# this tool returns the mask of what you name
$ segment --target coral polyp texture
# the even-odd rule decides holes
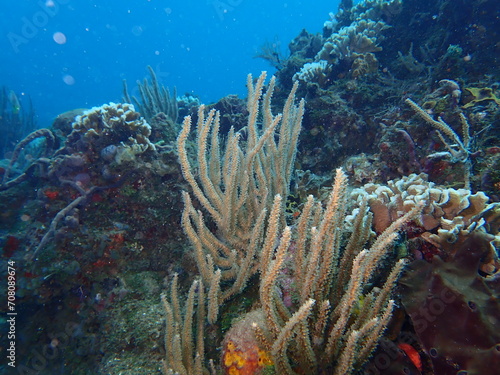
[[[382,21],[360,20],[347,27],[341,29],[336,33],[332,34],[326,41],[316,57],[317,60],[325,60],[331,64],[335,65],[344,60],[348,60],[352,61],[362,55],[381,51],[380,43],[382,39],[382,31],[389,27]]]
[[[132,104],[123,103],[111,103],[102,106],[93,108],[76,117],[72,125],[73,130],[69,135],[67,141],[67,147],[80,151],[83,151],[90,148],[94,151],[101,153],[106,147],[115,145],[116,149],[116,154],[113,159],[118,163],[139,154],[156,151],[156,147],[148,138],[151,134],[151,127],[141,115],[137,112]],[[111,158],[105,151],[102,158]]]
[[[373,184],[367,184],[362,188],[352,190],[352,197],[357,200],[358,204],[367,201],[374,216],[374,228],[378,233],[386,229],[393,221],[419,204],[424,204],[422,211],[415,219],[415,223],[419,228],[421,238],[450,255],[460,236],[466,236],[476,231],[480,231],[492,236],[492,247],[488,256],[484,258],[480,266],[481,270],[489,274],[494,273],[499,266],[496,249],[500,248],[500,202],[487,203],[491,199],[482,192],[473,193],[466,189],[445,188],[428,181],[425,174],[416,175],[414,174],[394,181],[388,181],[387,185]]]
[[[367,198],[371,210],[374,214],[374,226],[377,232],[381,232],[391,224],[393,220],[412,209],[420,202],[424,201],[425,205],[419,217],[419,223],[426,230],[432,230],[440,226],[444,220],[451,220],[461,216],[467,228],[477,216],[490,208],[487,203],[489,199],[483,192],[473,193],[467,189],[457,189],[442,187],[430,182],[425,174],[413,174],[397,180],[388,181],[386,185],[370,183],[365,185],[361,188],[353,190],[352,196],[360,202]]]

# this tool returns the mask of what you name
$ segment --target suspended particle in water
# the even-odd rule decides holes
[[[66,43],[67,39],[65,35],[61,32],[55,32],[53,35],[53,39],[56,43],[61,45]]]
[[[62,77],[64,84],[70,85],[70,86],[75,84],[75,80],[74,77],[68,74],[67,74]]]
[[[138,36],[142,35],[143,31],[143,30],[142,26],[136,25],[132,27],[132,33],[134,36]]]

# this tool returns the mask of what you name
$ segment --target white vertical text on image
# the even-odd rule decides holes
[[[10,260],[8,261],[7,280],[7,309],[8,335],[7,333],[8,342],[7,357],[9,366],[14,367],[16,366],[16,314],[17,316],[15,300],[16,286],[16,276],[15,261]]]

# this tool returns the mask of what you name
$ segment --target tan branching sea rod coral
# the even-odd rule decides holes
[[[185,208],[182,218],[182,226],[195,248],[197,263],[205,286],[214,285],[213,278],[221,278],[226,286],[231,281],[230,286],[222,290],[218,298],[220,302],[243,290],[248,279],[259,270],[259,253],[264,245],[265,239],[263,235],[267,216],[276,194],[287,197],[304,107],[304,100],[297,107],[294,103],[296,84],[288,97],[282,113],[275,116],[271,113],[271,101],[276,79],[271,79],[265,95],[261,98],[266,76],[264,72],[254,85],[251,76],[248,77],[248,110],[249,114],[244,143],[239,141],[242,135],[230,129],[222,154],[219,142],[219,113],[214,110],[205,115],[203,105],[198,112],[196,147],[197,151],[198,181],[188,158],[186,144],[191,126],[191,116],[185,118],[183,128],[178,138],[178,151],[183,174],[196,197],[218,228],[216,236],[207,227],[202,213],[194,209],[189,194],[184,193]],[[257,121],[262,121],[260,130]],[[283,217],[280,224],[284,223]]]
[[[275,374],[348,374],[360,369],[374,350],[390,319],[394,305],[391,294],[405,261],[391,262],[388,258],[389,249],[402,225],[416,216],[420,210],[419,205],[391,225],[368,246],[364,248],[370,236],[372,217],[366,203],[361,206],[351,226],[346,226],[347,176],[338,168],[330,196],[325,207],[312,196],[308,197],[295,225],[286,226],[285,208],[304,104],[294,105],[295,85],[280,115],[273,115],[270,106],[275,80],[271,80],[265,95],[261,98],[265,77],[264,72],[254,84],[250,75],[248,81],[248,100],[249,118],[244,143],[234,130],[230,130],[224,149],[219,146],[219,113],[212,111],[205,115],[203,107],[199,110],[196,143],[197,173],[189,160],[186,145],[192,119],[187,117],[178,140],[179,156],[184,176],[208,217],[195,209],[188,193],[184,193],[185,206],[182,224],[194,248],[201,279],[194,280],[182,309],[177,288],[177,275],[173,279],[170,297],[162,296],[166,314],[166,356],[163,364],[164,374],[197,374],[222,372],[228,374],[260,373],[265,367],[272,367]],[[237,302],[230,298],[243,291],[251,275],[259,275],[259,291],[254,309],[235,322],[223,340],[220,366],[205,360],[204,321],[218,323],[218,311],[221,304]],[[393,264],[384,278],[373,279],[382,265]],[[215,224],[217,231],[209,230],[209,223]]]

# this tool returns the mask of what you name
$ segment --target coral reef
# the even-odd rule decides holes
[[[371,167],[374,171],[367,174],[382,182],[414,172],[424,171],[439,183],[453,183],[461,173],[466,182],[469,169],[471,186],[479,187],[481,173],[476,154],[482,150],[482,139],[495,137],[493,129],[498,121],[498,109],[494,98],[497,93],[494,64],[493,36],[483,32],[492,26],[493,19],[486,13],[495,7],[492,1],[465,3],[453,8],[447,0],[436,2],[407,0],[403,1],[361,1],[355,5],[349,1],[342,2],[336,14],[331,13],[321,35],[313,35],[304,30],[289,45],[290,55],[276,75],[283,86],[290,88],[293,81],[301,82],[298,91],[308,102],[303,125],[305,129],[301,136],[299,158],[303,169],[321,175],[359,153],[360,149],[372,159],[384,159],[383,163],[375,163]],[[455,127],[460,121],[458,114],[461,108],[470,125],[470,158],[467,163],[457,162],[433,152],[436,147],[436,136],[404,123],[410,113],[400,104],[409,96],[434,118],[441,117],[457,135],[463,133]],[[478,75],[477,66],[484,66],[493,75],[486,77]],[[463,22],[462,13],[470,16],[469,29]],[[364,32],[353,35],[347,32],[358,28]],[[474,99],[483,87],[481,101]],[[473,94],[464,87],[478,88]],[[482,31],[481,39],[473,38]],[[413,32],[409,32],[408,24],[412,25]],[[363,138],[363,146],[356,144]],[[475,138],[476,133],[483,136]],[[495,192],[489,187],[490,194]]]
[[[500,77],[498,69],[498,0],[403,0],[343,0],[316,35],[303,29],[289,44],[290,56],[280,55],[278,42],[265,45],[260,54],[277,69],[275,80],[249,78],[247,101],[232,94],[207,107],[191,94],[179,98],[160,83],[154,71],[129,94],[124,85],[125,102],[63,113],[46,129],[22,129],[33,120],[30,106],[5,87],[1,93],[0,125],[4,126],[0,175],[0,276],[7,278],[8,261],[16,263],[16,294],[19,371],[44,375],[64,372],[75,374],[247,374],[449,374],[476,373],[491,375],[498,373],[500,178]],[[6,321],[0,319],[0,329],[7,331]],[[170,291],[157,298],[168,283]]]
[[[148,344],[160,338],[148,339],[152,327],[157,327],[159,317],[152,312],[158,310],[159,281],[163,277],[155,263],[159,260],[168,265],[182,244],[179,240],[180,225],[157,226],[158,220],[180,215],[180,169],[176,166],[176,156],[167,136],[161,133],[153,133],[151,128],[129,104],[109,104],[86,111],[76,111],[60,116],[52,129],[39,129],[18,144],[4,173],[0,193],[5,220],[2,230],[8,234],[2,242],[4,253],[23,272],[18,274],[16,294],[19,306],[28,306],[32,311],[30,324],[21,322],[19,334],[27,336],[27,348],[61,341],[60,347],[66,353],[48,361],[44,371],[52,372],[71,356],[71,373],[85,372],[97,362],[110,372],[124,371],[125,362],[130,371],[130,357],[124,356],[122,362],[115,362],[123,350],[136,345],[134,366],[141,361],[146,374],[160,367],[150,360],[162,350]],[[134,318],[131,310],[139,316],[146,312],[153,320],[144,320],[134,336],[118,336]],[[40,156],[29,162],[27,168],[20,168],[18,161],[29,146]],[[24,351],[19,353],[23,360],[21,366],[30,371],[36,364],[36,355]],[[142,286],[150,279],[150,292],[139,291],[133,280],[141,280]],[[153,292],[155,308],[144,297]],[[31,333],[37,331],[36,324],[46,327],[35,337]],[[76,329],[64,328],[65,323],[71,323]],[[156,186],[163,186],[169,194],[158,190]],[[102,356],[97,348],[103,349],[108,355]],[[145,347],[151,354],[147,360],[145,356]],[[105,336],[100,332],[115,332]],[[185,269],[191,267],[186,260]],[[132,372],[140,373],[138,367]]]
[[[362,60],[375,66],[373,71],[377,70],[376,58],[373,53],[383,50],[379,45],[382,39],[382,32],[388,27],[384,22],[380,21],[376,22],[371,20],[360,20],[347,27],[341,29],[336,33],[332,34],[324,43],[322,48],[315,58],[318,61],[325,61],[329,64],[336,65],[343,63],[351,65],[358,64]],[[351,74],[355,78],[362,74],[354,68]]]
[[[498,335],[493,327],[498,319],[500,309],[495,297],[498,293],[498,277],[500,270],[498,251],[500,247],[500,203],[487,204],[488,198],[482,191],[474,194],[469,190],[439,187],[427,181],[425,175],[411,175],[396,181],[389,181],[387,186],[368,184],[352,193],[359,203],[367,201],[374,216],[374,228],[379,231],[390,225],[392,221],[420,203],[425,202],[421,212],[407,228],[405,250],[416,258],[407,269],[402,280],[401,299],[412,324],[411,329],[400,333],[399,340],[420,349],[418,356],[424,358],[428,373],[453,374],[462,371],[493,374],[490,365],[498,362]]]
[[[463,189],[444,188],[428,181],[425,174],[417,175],[413,174],[398,180],[389,181],[384,185],[369,183],[360,188],[353,191],[352,195],[360,203],[366,199],[375,215],[374,223],[378,233],[386,229],[392,222],[396,218],[404,212],[408,212],[420,202],[425,202],[425,207],[421,213],[419,221],[425,230],[433,230],[442,223],[442,219],[452,219],[458,216],[463,218],[467,227],[471,224],[470,220],[488,209],[488,198],[482,191],[474,194],[469,190]]]
[[[152,152],[156,151],[154,144],[148,139],[151,134],[151,126],[137,113],[132,105],[128,104],[119,104],[111,103],[108,105],[93,108],[76,117],[72,125],[72,131],[68,136],[65,147],[70,152],[84,152],[91,149],[95,154],[100,153],[101,158],[107,161],[114,161],[119,164],[128,159],[133,159],[137,155],[147,152]],[[106,151],[109,146],[115,146],[114,151]],[[93,160],[98,159],[97,155],[94,155]]]
[[[428,181],[425,174],[413,175],[398,180],[390,181],[385,185],[370,183],[352,191],[352,197],[357,200],[357,204],[367,201],[374,216],[374,229],[379,233],[386,229],[393,221],[419,204],[425,202],[423,209],[415,221],[420,229],[414,233],[438,248],[444,251],[443,256],[449,256],[453,252],[452,248],[460,235],[465,235],[480,229],[493,236],[495,246],[491,250],[490,256],[483,259],[481,270],[489,274],[498,268],[496,264],[498,256],[495,251],[495,247],[499,247],[500,243],[498,224],[500,217],[500,203],[487,204],[489,199],[482,191],[474,194],[469,190],[445,188]]]

